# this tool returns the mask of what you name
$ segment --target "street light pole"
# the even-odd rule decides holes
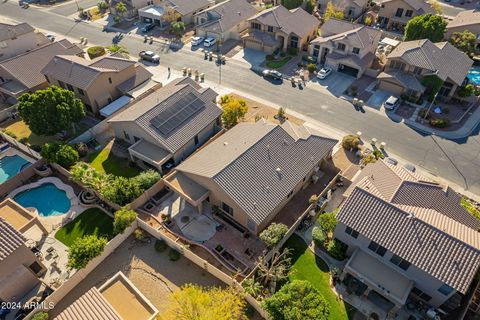
[[[427,111],[424,116],[424,120],[426,120],[427,117],[436,99],[439,92],[437,91],[438,92],[434,95],[433,99],[428,108]]]

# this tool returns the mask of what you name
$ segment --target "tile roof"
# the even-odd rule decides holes
[[[480,24],[480,11],[478,10],[463,10],[465,11],[460,11],[454,18],[454,19],[448,22],[447,29],[451,28],[460,27],[466,27],[477,24]]]
[[[0,63],[0,67],[7,71],[13,77],[28,88],[33,88],[47,81],[41,71],[50,61],[55,55],[77,55],[83,52],[79,47],[65,39],[60,41],[49,43],[41,47],[1,62]]]
[[[210,20],[201,25],[196,27],[208,31],[219,33],[227,32],[236,25],[241,22],[251,17],[257,13],[257,10],[250,4],[245,0],[226,0],[228,1],[221,2],[209,8],[204,11],[210,17],[209,13],[214,12],[221,17],[215,20]]]
[[[176,11],[182,15],[186,15],[199,10],[206,7],[213,2],[209,0],[194,0],[196,1],[188,0],[167,0],[174,5]]]
[[[18,231],[2,217],[0,217],[0,262],[4,260],[12,253],[22,245],[25,243],[26,239],[23,234]]]
[[[11,39],[19,36],[25,34],[35,31],[33,27],[27,23],[22,23],[14,25],[4,23],[0,23],[0,41],[3,41]]]
[[[438,70],[437,76],[444,81],[448,78],[458,85],[462,84],[473,62],[466,54],[460,51],[450,44],[446,42],[434,43],[427,39],[418,40],[403,42],[398,45],[388,56],[389,59],[394,58],[399,58],[406,62],[407,64],[429,70],[433,73]]]
[[[391,251],[432,276],[444,282],[462,293],[466,292],[480,265],[480,222],[460,206],[460,196],[450,188],[433,183],[419,180],[419,176],[412,174],[403,168],[377,161],[376,163],[367,165],[357,177],[347,191],[348,197],[339,211],[338,220]]]
[[[426,1],[420,0],[403,0],[403,1],[418,12],[415,12],[419,15],[420,15],[428,13],[435,14],[435,12],[431,5]],[[382,4],[390,2],[394,2],[396,0],[384,0],[377,3]]]
[[[334,19],[330,19],[321,27],[320,32],[322,36],[318,37],[310,42],[313,44],[318,43],[322,43],[330,41],[346,41],[351,45],[360,48],[368,48],[374,46],[380,39],[382,35],[382,31],[366,26],[341,20]]]
[[[250,18],[249,21],[255,20],[262,24],[279,28],[283,32],[287,34],[294,34],[302,38],[308,36],[312,31],[314,29],[318,27],[320,22],[318,19],[301,8],[289,10],[282,5],[280,5],[263,11]]]
[[[332,1],[331,1],[334,7],[343,10],[348,9],[350,6],[355,5],[361,8],[365,7],[368,2],[368,0],[334,0]]]
[[[191,79],[186,77],[177,80],[139,100],[130,106],[124,111],[110,119],[109,122],[115,122],[130,121],[134,122],[149,135],[158,142],[159,146],[172,153],[176,152],[207,126],[220,116],[222,112],[221,108],[216,105],[215,100],[217,96],[216,92],[210,89],[202,88]],[[188,95],[194,97],[202,105],[202,109],[177,127],[170,134],[163,134],[152,124],[152,120],[164,111],[173,107],[183,98]]]
[[[94,287],[89,290],[52,320],[123,320],[122,319],[109,303],[105,299],[98,289]]]
[[[377,79],[393,79],[395,80],[406,88],[408,88],[414,90],[418,92],[424,92],[425,88],[421,83],[414,75],[407,73],[399,71],[390,71],[386,72],[381,72],[377,77]]]
[[[213,180],[236,204],[240,206],[255,223],[260,224],[287,196],[317,164],[320,160],[329,155],[337,140],[326,138],[306,127],[295,125],[287,121],[282,126],[262,121],[255,123],[240,123],[177,166],[177,170],[187,175],[191,174],[206,177]]]

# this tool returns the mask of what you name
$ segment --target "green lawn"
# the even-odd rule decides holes
[[[105,237],[109,240],[114,237],[113,230],[113,219],[101,210],[97,208],[89,208],[69,223],[58,230],[55,235],[55,238],[63,243],[67,246],[70,246],[78,238],[88,235],[92,235],[94,234],[100,237]]]
[[[267,61],[266,64],[267,67],[273,69],[278,69],[284,66],[291,58],[290,56],[287,56],[279,60],[275,60]]]
[[[87,162],[91,164],[93,167],[101,172],[109,173],[117,176],[121,176],[129,178],[135,176],[140,173],[140,170],[135,167],[130,167],[128,159],[118,157],[114,155],[111,151],[110,145],[108,145],[101,150],[96,152],[89,155]]]
[[[14,134],[15,139],[19,140],[23,138],[28,139],[24,142],[29,145],[37,145],[41,146],[47,143],[51,142],[58,141],[58,138],[54,136],[42,136],[32,133],[28,126],[24,122],[23,120],[18,120],[5,127],[5,131]]]
[[[310,282],[316,289],[320,291],[323,296],[330,306],[330,315],[329,319],[334,320],[340,320],[353,319],[353,316],[356,310],[351,306],[339,299],[329,286],[329,281],[330,277],[328,267],[325,262],[310,251],[304,241],[298,236],[294,234],[287,242],[285,246],[292,249],[292,265],[289,277],[290,280],[305,280]]]

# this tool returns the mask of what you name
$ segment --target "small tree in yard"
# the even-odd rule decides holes
[[[328,2],[323,18],[324,22],[328,21],[331,18],[342,20],[344,19],[344,12],[335,8],[332,2]]]
[[[460,87],[457,92],[457,95],[462,98],[471,96],[474,93],[475,89],[475,88],[473,84],[467,84],[467,85]]]
[[[79,155],[77,151],[71,146],[67,144],[63,144],[55,142],[51,143],[46,143],[42,148],[41,153],[42,157],[46,159],[50,163],[56,163],[65,168],[68,169],[76,163],[79,159]]]
[[[126,206],[115,212],[113,225],[114,227],[114,231],[116,234],[123,233],[125,229],[131,225],[135,220],[137,216],[136,212],[130,209],[130,207]]]
[[[38,90],[33,93],[26,93],[21,96],[18,101],[17,108],[21,117],[29,127],[32,132],[38,135],[53,135],[69,129],[85,116],[85,111],[84,106],[81,100],[76,98],[72,91],[60,88],[55,86],[52,86],[46,89]]]
[[[315,244],[315,245],[323,247],[328,238],[327,235],[323,229],[317,226],[315,226],[312,231],[312,238]]]
[[[262,306],[267,312],[272,320],[288,320],[292,319],[299,320],[325,320],[329,319],[330,311],[330,306],[325,300],[320,292],[311,285],[308,281],[300,280],[295,280],[286,284],[276,293],[262,302]]]
[[[342,243],[336,239],[333,239],[328,242],[326,249],[329,255],[336,259],[341,261],[345,259],[345,252],[344,247]]]
[[[241,120],[242,120],[248,111],[248,107],[245,100],[232,97],[233,96],[226,95],[221,98],[221,105],[223,109],[222,120],[225,127],[230,128],[237,124]]]
[[[315,1],[313,0],[308,0],[306,3],[305,9],[308,13],[313,14],[315,7]]]
[[[289,249],[285,249],[280,253],[279,251],[275,251],[270,261],[263,255],[258,258],[258,265],[257,263],[259,279],[261,280],[262,285],[266,287],[269,283],[273,291],[277,282],[286,279],[288,276],[288,272],[291,266],[290,251]]]
[[[107,238],[99,238],[95,235],[89,235],[82,238],[78,238],[70,247],[68,251],[68,261],[67,268],[81,269],[85,267],[91,260],[98,256],[102,253],[107,242]]]
[[[326,233],[330,233],[333,232],[338,222],[337,218],[336,217],[338,210],[334,210],[336,211],[324,213],[320,215],[317,221],[319,225]]]
[[[405,29],[404,40],[407,41],[424,39],[428,39],[433,42],[438,42],[442,41],[447,23],[443,17],[435,15],[429,14],[417,16],[409,20],[407,24]]]
[[[127,11],[128,10],[126,6],[123,2],[120,2],[115,5],[115,8],[116,12],[119,16],[123,16]]]
[[[275,245],[279,243],[280,241],[288,231],[288,227],[284,224],[280,223],[271,223],[266,229],[261,232],[259,236],[261,240],[265,242],[268,248],[272,248],[276,246]]]
[[[173,22],[171,25],[171,32],[178,37],[180,37],[183,33],[185,30],[185,26],[184,22],[180,22],[182,21],[178,22]]]
[[[360,139],[355,135],[347,135],[343,137],[342,142],[342,147],[347,150],[353,149],[357,149],[359,144],[360,144]]]
[[[474,56],[475,52],[476,40],[476,35],[471,32],[467,30],[462,31],[464,32],[454,32],[451,36],[449,42],[454,46],[461,51],[462,51],[471,57]]]

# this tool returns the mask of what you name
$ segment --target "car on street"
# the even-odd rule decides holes
[[[152,30],[155,26],[155,24],[151,23],[144,25],[141,30],[142,33],[147,33]]]
[[[204,37],[202,37],[196,36],[192,38],[191,45],[193,46],[197,46],[203,43],[205,39]]]
[[[159,63],[160,61],[160,56],[151,51],[141,51],[139,54],[140,58],[143,60],[149,61],[155,63]]]
[[[400,104],[400,100],[399,98],[394,96],[390,96],[383,104],[383,107],[387,110],[392,111],[396,109]]]
[[[317,78],[321,79],[322,80],[329,76],[332,72],[332,69],[329,67],[323,67],[317,74]]]
[[[276,80],[281,80],[283,79],[283,75],[279,71],[266,69],[262,71],[262,75],[264,78],[268,78]]]
[[[209,47],[214,45],[216,43],[216,39],[212,37],[208,37],[210,38],[206,38],[203,43],[205,47]]]

